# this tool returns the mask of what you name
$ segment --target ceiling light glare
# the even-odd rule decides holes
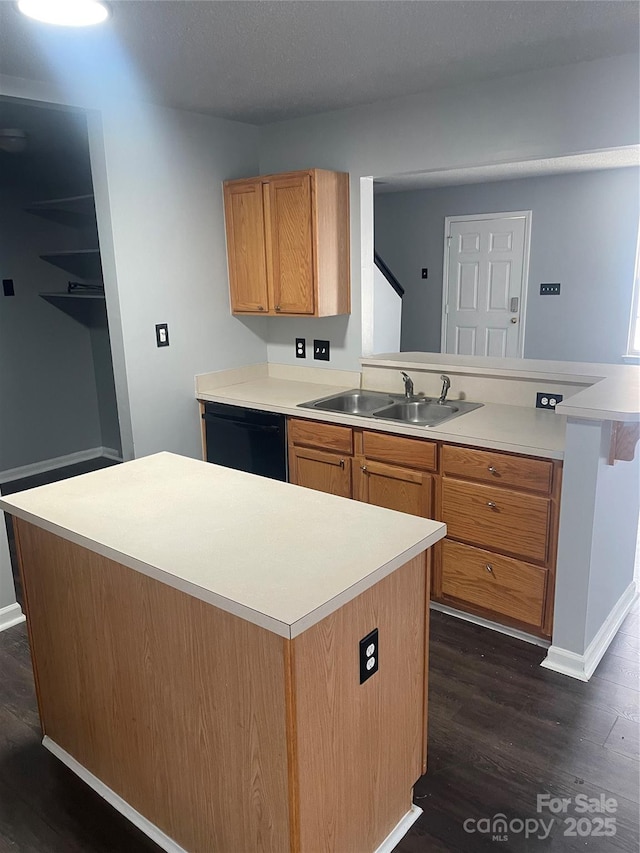
[[[107,7],[98,0],[19,0],[18,7],[23,14],[38,21],[59,26],[78,27],[90,26],[104,22],[110,16]]]

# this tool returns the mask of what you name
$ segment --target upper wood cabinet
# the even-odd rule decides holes
[[[224,192],[231,307],[233,314],[329,316],[350,313],[349,218],[349,174],[316,169],[224,182]]]

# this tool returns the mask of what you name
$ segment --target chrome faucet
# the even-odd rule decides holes
[[[443,405],[446,401],[447,394],[451,385],[450,378],[446,375],[441,375],[440,379],[441,379],[443,383],[441,392],[440,396],[438,400],[438,404]]]
[[[401,370],[401,375],[403,379],[405,390],[405,396],[406,400],[411,400],[414,395],[414,385],[412,380],[410,376],[405,372]]]

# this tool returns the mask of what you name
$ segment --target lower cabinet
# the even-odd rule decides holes
[[[351,469],[352,461],[351,457],[315,449],[295,446],[289,450],[289,459],[290,481],[305,487],[348,498],[352,497]]]
[[[443,540],[441,552],[441,596],[468,603],[533,627],[541,627],[543,620],[548,570],[487,551],[449,540]]]
[[[445,522],[448,538],[434,547],[432,598],[446,605],[544,637],[551,635],[562,464],[556,461],[432,441],[300,419],[288,419],[290,483]]]
[[[354,498],[378,506],[424,517],[432,517],[433,478],[427,474],[362,458],[356,461],[356,469],[354,473]]]

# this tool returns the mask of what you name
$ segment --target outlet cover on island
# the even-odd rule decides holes
[[[319,360],[330,361],[330,342],[327,340],[314,340],[314,359]]]

